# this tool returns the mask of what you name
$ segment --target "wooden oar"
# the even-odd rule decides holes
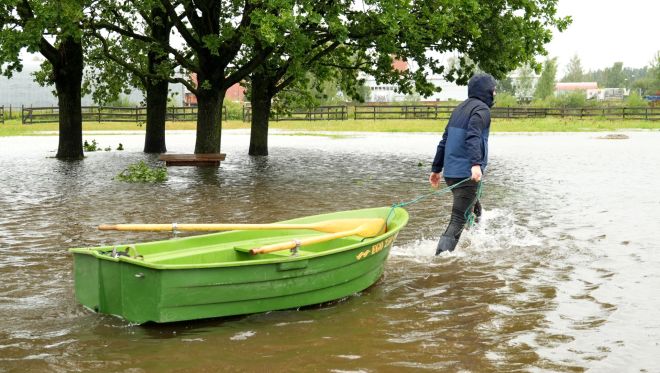
[[[346,231],[361,229],[355,234],[366,237],[374,236],[380,234],[386,227],[385,220],[381,218],[363,218],[361,219],[343,219],[329,220],[321,222],[304,224],[179,224],[175,223],[169,224],[133,224],[99,225],[98,230],[139,231],[217,231],[240,230],[257,230],[306,229],[329,233],[348,232]]]
[[[292,249],[302,246],[328,241],[335,239],[353,235],[366,236],[374,236],[384,232],[382,230],[373,234],[365,234],[368,233],[375,233],[369,226],[365,225],[356,228],[352,230],[328,234],[310,238],[298,240],[294,240],[282,243],[267,245],[251,249],[250,252],[252,255],[263,254],[278,251]]]

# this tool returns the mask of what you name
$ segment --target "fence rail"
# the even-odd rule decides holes
[[[82,106],[82,118],[83,122],[123,122],[142,123],[146,122],[146,107],[137,106],[133,107],[86,106]],[[55,106],[50,107],[21,107],[21,124],[56,123],[59,121],[59,108]],[[197,107],[168,107],[166,114],[166,121],[195,121],[197,118]],[[223,120],[227,120],[227,112],[226,107],[223,107]]]
[[[348,107],[344,105],[333,105],[331,106],[322,106],[312,109],[304,109],[285,112],[271,112],[270,119],[274,121],[309,121],[332,120],[348,120]],[[247,105],[243,107],[243,121],[251,121],[252,113],[251,107]]]
[[[457,106],[425,105],[356,105],[354,109],[354,119],[438,119],[444,119],[448,118],[453,110]]]

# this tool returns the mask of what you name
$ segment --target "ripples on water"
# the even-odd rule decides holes
[[[229,156],[219,169],[171,168],[169,181],[161,185],[124,184],[111,179],[127,165],[142,159],[156,165],[156,157],[142,154],[141,136],[92,136],[103,146],[125,144],[127,151],[90,153],[84,161],[65,163],[53,159],[57,137],[0,138],[0,371],[189,371],[308,371],[359,372],[420,370],[439,371],[599,371],[658,371],[660,330],[657,289],[660,285],[658,243],[660,173],[658,148],[659,132],[630,133],[630,140],[600,140],[589,134],[527,136],[494,134],[491,141],[492,166],[487,176],[483,199],[486,210],[481,224],[465,233],[456,252],[434,257],[435,243],[448,219],[450,199],[442,196],[408,207],[412,219],[395,244],[384,275],[377,285],[355,296],[326,305],[240,317],[137,327],[112,317],[90,313],[76,304],[72,288],[70,247],[164,238],[161,234],[98,232],[95,225],[114,222],[269,222],[322,212],[388,205],[429,192],[426,180],[438,136],[393,134],[356,135],[347,138],[272,135],[269,158],[247,157],[248,134],[241,132],[225,132],[222,149]],[[169,151],[186,153],[194,146],[193,134],[168,134]]]

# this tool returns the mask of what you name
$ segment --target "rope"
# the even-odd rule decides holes
[[[478,184],[477,188],[477,192],[475,197],[471,204],[469,206],[464,215],[466,222],[467,227],[470,228],[474,226],[477,217],[473,210],[475,205],[480,199],[481,198],[483,182],[481,180]]]
[[[433,192],[423,195],[417,197],[411,200],[406,202],[394,203],[391,208],[385,221],[386,226],[387,225],[392,214],[397,207],[404,207],[418,202],[427,198],[431,197],[435,195],[441,195],[449,192],[453,189],[457,187],[470,180],[471,178],[468,177],[455,184]],[[477,194],[475,199],[470,205],[468,209],[465,214],[466,220],[470,227],[474,224],[475,216],[472,210],[476,201],[481,197],[482,182],[479,182],[478,187]]]

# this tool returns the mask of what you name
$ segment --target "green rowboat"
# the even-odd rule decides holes
[[[345,219],[360,219],[379,218],[387,221],[385,232],[373,237],[352,235],[296,247],[296,250],[284,250],[253,255],[251,249],[289,241],[306,242],[321,240],[326,233],[310,229],[238,230],[154,242],[87,248],[70,249],[74,257],[75,298],[83,305],[97,312],[119,316],[133,323],[155,322],[159,323],[253,313],[312,305],[346,297],[369,287],[379,279],[383,272],[385,260],[398,233],[408,221],[408,213],[401,208],[382,207],[311,216],[277,223],[282,224],[306,224]]]

